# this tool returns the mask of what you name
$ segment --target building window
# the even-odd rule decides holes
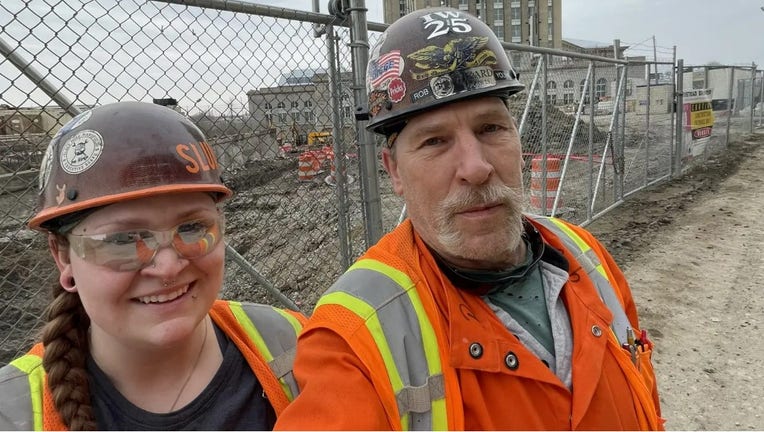
[[[315,114],[313,110],[313,106],[312,101],[305,101],[304,104],[304,109],[303,113],[305,122],[310,124],[314,124],[315,122]]]
[[[572,92],[568,92],[563,94],[563,103],[567,105],[568,104],[573,104],[574,102],[574,95]]]
[[[601,78],[597,80],[597,82],[595,90],[595,95],[598,99],[601,98],[605,97],[607,93],[607,81],[605,78]]]
[[[633,83],[631,79],[627,79],[626,87],[625,92],[625,96],[628,97],[632,96],[633,88]]]
[[[495,25],[494,28],[494,32],[498,38],[502,41],[504,41],[504,29],[503,25]]]
[[[518,7],[512,7],[511,10],[511,19],[514,20],[520,20],[521,18],[520,8]]]
[[[272,105],[271,103],[267,102],[265,104],[264,102],[265,119],[266,123],[268,126],[272,125],[273,120]]]
[[[500,2],[494,1],[493,7],[495,11],[496,10],[498,14],[502,13],[501,10],[503,10],[504,6],[503,2]]]
[[[574,81],[569,79],[564,82],[563,87],[566,89],[570,89],[574,88]]]
[[[547,84],[547,90],[552,90],[557,88],[557,85],[555,81],[549,81]]]
[[[351,119],[351,105],[350,98],[347,94],[343,93],[341,97],[341,114],[344,119]]]
[[[520,38],[521,36],[521,26],[519,25],[513,25],[512,28],[512,37],[515,38]]]
[[[281,124],[286,124],[287,122],[287,113],[285,109],[285,103],[280,101],[277,105],[278,115],[278,122]]]
[[[555,94],[547,94],[547,104],[550,105],[557,105],[557,95]]]

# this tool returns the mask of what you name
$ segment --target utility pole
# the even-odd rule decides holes
[[[657,57],[657,53],[656,40],[654,35],[652,36],[653,44],[654,58],[655,82],[656,86],[658,83],[658,72]]]

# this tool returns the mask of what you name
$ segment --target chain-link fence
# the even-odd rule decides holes
[[[404,214],[403,200],[394,194],[378,161],[374,139],[355,121],[356,106],[364,105],[362,75],[369,44],[377,40],[383,25],[352,20],[358,9],[342,21],[332,16],[238,2],[213,1],[83,0],[4,0],[0,6],[0,198],[0,365],[27,349],[33,341],[57,273],[48,253],[45,237],[24,228],[37,200],[37,171],[47,142],[72,115],[94,106],[121,100],[152,101],[170,106],[189,116],[206,134],[225,170],[224,178],[236,194],[225,206],[227,218],[227,271],[221,297],[286,305],[310,312],[318,297],[343,270],[385,231],[392,229]],[[675,125],[683,114],[674,112],[675,78],[673,62],[649,62],[642,58],[623,60],[506,44],[527,90],[513,98],[510,105],[520,125],[524,147],[529,211],[559,215],[584,224],[644,186],[672,175],[682,160],[677,145],[682,135]],[[726,116],[725,137],[752,126],[742,102]],[[749,68],[750,87],[740,83],[742,94],[757,94],[749,100],[761,101],[761,79]],[[723,132],[716,122],[713,134]]]

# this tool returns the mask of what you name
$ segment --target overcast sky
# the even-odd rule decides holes
[[[197,8],[170,7],[164,3],[142,4],[140,13],[127,17],[136,7],[134,2],[123,1],[118,8],[115,0],[0,0],[0,38],[9,43],[21,40],[18,52],[40,70],[48,71],[47,78],[55,88],[63,88],[80,103],[91,103],[90,99],[105,92],[115,98],[132,97],[142,99],[149,95],[171,92],[201,103],[214,104],[241,99],[247,90],[272,85],[279,78],[279,71],[302,67],[304,60],[298,53],[321,53],[322,42],[311,37],[301,38],[283,37],[269,29],[274,20],[238,15],[224,26],[211,26],[209,21],[218,13]],[[676,45],[678,58],[684,59],[687,67],[717,62],[726,65],[750,65],[754,61],[759,69],[764,69],[764,44],[761,37],[764,32],[764,0],[562,0],[563,38],[580,39],[609,44],[617,39],[630,48],[626,55],[653,58],[653,35],[658,60],[670,62]],[[0,102],[15,104],[47,103],[39,90],[28,100],[33,88],[30,81],[23,79],[8,82],[19,73],[9,62],[0,59]],[[313,0],[245,0],[257,3],[310,11],[313,6]],[[382,22],[382,0],[367,0],[369,22]],[[251,59],[266,58],[275,65],[263,73]],[[289,23],[293,31],[313,35],[310,26]],[[329,0],[318,0],[321,13],[327,13]],[[202,36],[195,34],[194,28],[206,28]],[[205,64],[206,68],[195,68],[193,64]],[[199,87],[200,82],[212,84]],[[136,44],[145,47],[137,51]],[[63,60],[57,56],[67,54]]]
[[[654,35],[658,60],[671,61],[674,46],[676,46],[678,58],[683,58],[686,65],[700,65],[715,61],[724,64],[749,66],[754,61],[759,69],[764,69],[764,12],[760,9],[764,4],[764,0],[562,0],[562,12],[563,37],[610,43],[619,38],[622,44],[634,47],[628,54],[652,56]],[[366,0],[369,11],[368,21],[382,22],[382,0]],[[286,7],[299,3],[292,0],[274,0],[270,3]],[[326,13],[328,0],[320,0],[321,13]],[[301,0],[306,10],[310,10],[313,1]]]

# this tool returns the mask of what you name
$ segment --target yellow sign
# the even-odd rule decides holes
[[[690,118],[691,116],[691,129],[695,129],[705,127],[713,126],[714,122],[714,117],[713,112],[710,108],[710,103],[709,105],[709,109],[701,111],[691,111]]]

